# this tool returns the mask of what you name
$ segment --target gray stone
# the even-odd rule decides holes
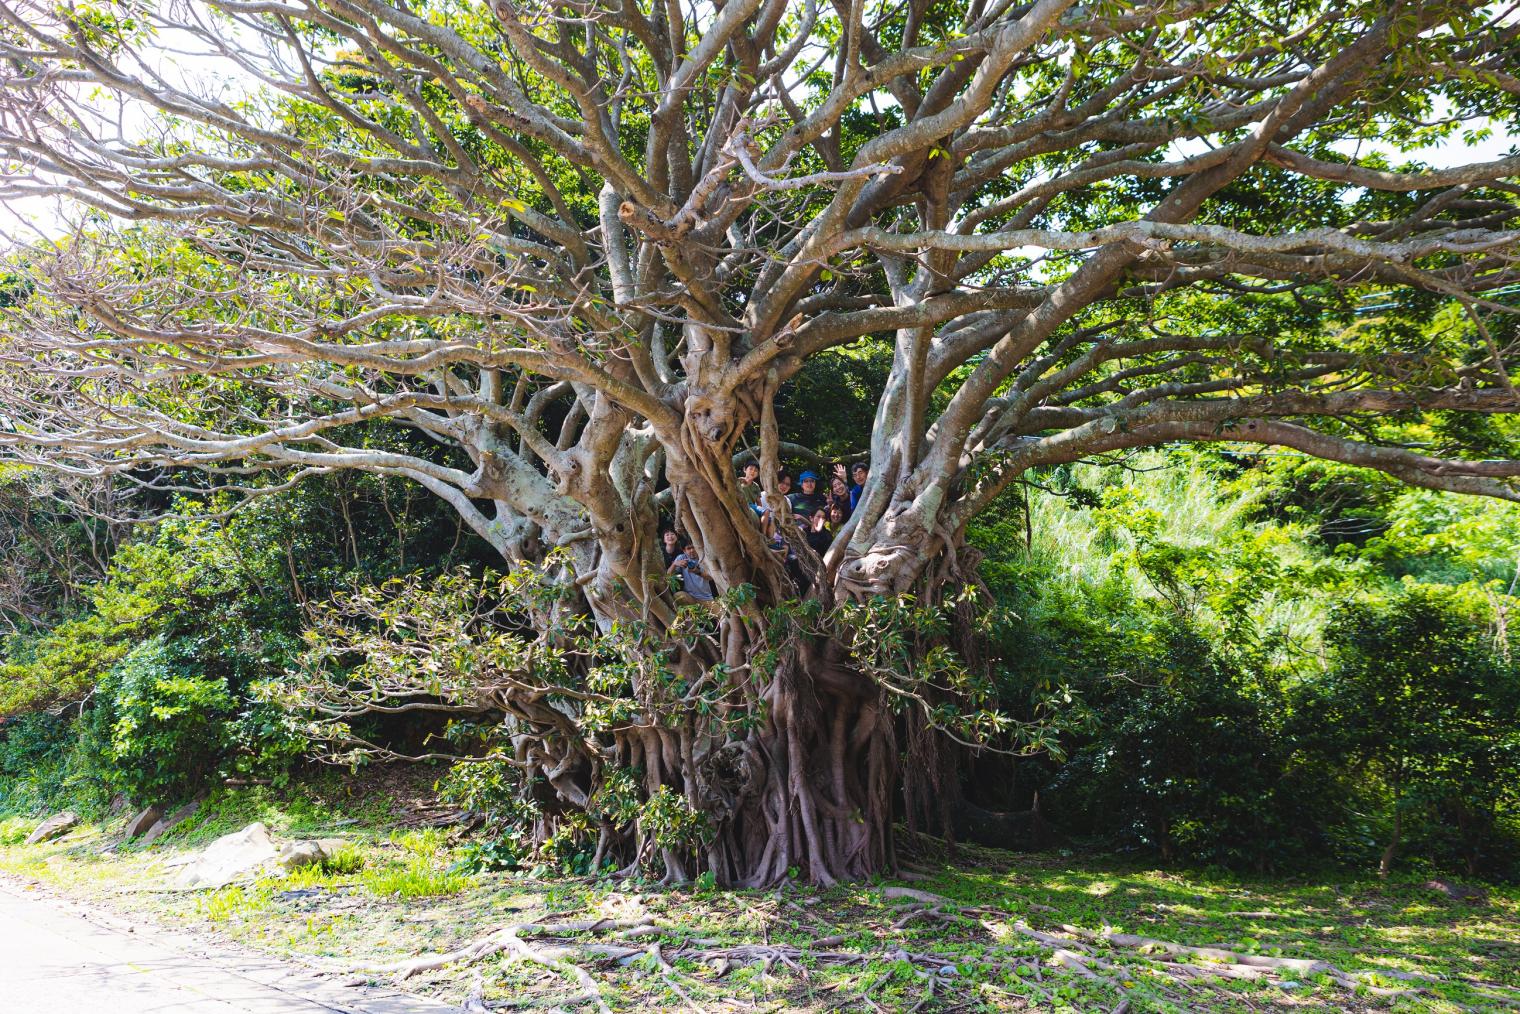
[[[174,884],[181,889],[222,888],[245,875],[255,872],[277,858],[278,851],[264,823],[254,823],[237,832],[219,838],[176,877]]]
[[[142,834],[163,817],[164,809],[160,806],[148,806],[133,817],[126,825],[126,836],[129,840]]]
[[[1477,904],[1485,904],[1488,900],[1488,894],[1485,888],[1457,884],[1451,881],[1442,879],[1435,879],[1427,882],[1424,886],[1428,889],[1442,894],[1451,900],[1464,901]]]
[[[148,830],[143,838],[142,845],[148,845],[155,841],[167,831],[192,816],[199,808],[200,800],[194,800],[170,814],[156,821]]]
[[[317,841],[298,841],[287,844],[281,849],[278,856],[278,863],[289,872],[308,866],[319,864],[326,857],[322,847]]]
[[[63,811],[48,818],[39,825],[26,840],[26,844],[36,844],[50,841],[63,836],[79,824],[79,818],[71,811]]]

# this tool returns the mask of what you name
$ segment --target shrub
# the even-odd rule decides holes
[[[1321,792],[1300,783],[1291,742],[1282,733],[1278,710],[1247,678],[1218,657],[1204,638],[1185,625],[1168,629],[1164,651],[1136,667],[1139,686],[1109,704],[1097,734],[1056,777],[1052,798],[1057,809],[1103,821],[1088,828],[1159,851],[1163,859],[1262,869],[1284,864],[1304,855],[1322,821]]]
[[[31,818],[20,816],[11,816],[0,819],[0,846],[10,846],[22,844],[36,827],[35,821]]]
[[[0,727],[0,783],[0,813],[31,813],[47,807],[55,775],[63,763],[66,750],[66,723],[60,718],[44,713],[18,717]]]
[[[110,792],[96,757],[81,748],[78,723],[62,716],[39,712],[14,718],[0,725],[0,815],[10,814],[35,815],[67,805],[87,816],[105,809]]]
[[[227,765],[230,773],[244,778],[265,777],[278,786],[284,786],[288,781],[291,769],[301,760],[307,749],[306,740],[300,734],[297,718],[274,703],[261,701],[244,702],[245,709],[227,724],[226,733],[230,755]]]
[[[1520,802],[1520,668],[1500,653],[1489,633],[1489,607],[1476,589],[1408,583],[1391,597],[1362,597],[1341,607],[1327,634],[1332,663],[1322,679],[1304,689],[1298,709],[1301,737],[1326,764],[1340,764],[1363,772],[1364,793],[1386,816],[1381,872],[1386,874],[1411,836],[1428,846],[1448,845],[1426,856],[1442,863],[1458,857],[1470,873],[1494,869],[1496,856],[1510,851],[1498,831],[1504,811]]]
[[[94,721],[110,729],[104,752],[110,763],[109,783],[133,800],[162,802],[185,797],[200,787],[219,766],[230,744],[228,722],[235,713],[235,703],[224,681],[201,675],[192,645],[158,636],[138,647],[101,682]]]

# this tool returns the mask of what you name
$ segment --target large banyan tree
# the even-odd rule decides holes
[[[1381,471],[1418,486],[1520,500],[1520,464],[1500,455],[1518,402],[1512,377],[1520,157],[1452,158],[1468,144],[1493,152],[1520,122],[1520,24],[1512,7],[1459,2],[1130,0],[560,0],[0,0],[0,140],[7,200],[67,195],[79,210],[72,234],[15,252],[3,339],[3,448],[14,460],[179,486],[193,473],[239,488],[343,468],[413,479],[444,499],[508,564],[512,619],[491,618],[458,586],[367,594],[320,619],[316,657],[348,662],[332,685],[304,699],[338,727],[365,710],[443,709],[494,716],[500,757],[533,786],[542,812],[595,818],[605,855],[728,883],[769,884],[793,871],[821,884],[891,866],[893,814],[922,805],[939,765],[934,738],[1019,747],[1016,723],[988,707],[969,598],[977,557],[964,543],[968,520],[1031,470],[1178,440],[1269,446]],[[794,566],[773,550],[735,480],[735,461],[757,454],[765,484],[797,453],[777,426],[776,399],[813,362],[851,345],[891,351],[868,439],[870,475],[853,515],[821,556],[793,537]],[[676,604],[657,550],[662,515],[692,536],[720,594],[714,610]],[[376,435],[389,426],[431,438],[400,443]]]

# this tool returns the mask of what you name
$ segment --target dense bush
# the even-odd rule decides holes
[[[281,678],[299,647],[304,601],[355,581],[413,569],[419,560],[442,567],[455,553],[466,556],[477,548],[442,505],[410,483],[343,473],[254,500],[229,513],[231,500],[175,503],[175,512],[116,550],[103,577],[54,603],[47,625],[15,628],[0,651],[0,717],[11,715],[17,747],[0,749],[27,778],[0,788],[0,809],[37,809],[57,801],[88,798],[99,803],[118,790],[144,802],[163,802],[193,793],[211,779],[228,775],[281,779],[304,750],[290,714],[258,700],[257,685]],[[22,789],[48,779],[66,789]],[[406,435],[378,433],[372,439],[405,441]]]
[[[229,724],[237,706],[225,680],[204,675],[193,645],[182,639],[169,640],[159,636],[135,648],[99,685],[89,721],[108,727],[106,753],[111,786],[135,800],[160,802],[181,799],[206,782],[230,747]]]
[[[1400,850],[1411,861],[1496,875],[1519,872],[1514,831],[1520,809],[1514,730],[1520,727],[1520,686],[1502,637],[1519,531],[1512,508],[1414,491],[1374,489],[1348,513],[1339,492],[1345,477],[1306,476],[1303,469],[1253,466],[1188,453],[1141,456],[1134,471],[1078,467],[1041,476],[1043,498],[1017,490],[975,525],[971,534],[989,553],[984,572],[1004,610],[995,648],[1011,665],[1001,695],[1014,708],[1033,688],[1063,683],[1090,720],[1061,736],[1066,758],[1038,757],[1019,764],[1011,806],[1029,806],[1037,793],[1044,816],[1071,837],[1152,850],[1165,860],[1257,867],[1291,865],[1319,857],[1360,865],[1377,864],[1399,821]],[[1353,542],[1349,521],[1327,542],[1316,519],[1337,509],[1363,527]]]
[[[1324,801],[1296,773],[1291,743],[1282,734],[1280,709],[1253,687],[1251,680],[1219,658],[1201,635],[1183,625],[1167,629],[1163,649],[1143,661],[1143,673],[1130,678],[1128,693],[1111,701],[1100,717],[1097,734],[1059,771],[1050,786],[1049,804],[1079,828],[1155,849],[1162,859],[1265,869],[1301,861],[1324,817]]]
[[[1341,607],[1327,633],[1332,662],[1321,678],[1303,687],[1299,709],[1300,737],[1326,768],[1344,767],[1372,777],[1361,779],[1363,793],[1384,818],[1385,846],[1379,868],[1387,873],[1410,837],[1423,845],[1427,857],[1448,865],[1454,852],[1469,872],[1494,871],[1513,861],[1512,846],[1498,835],[1502,813],[1520,803],[1520,669],[1495,646],[1487,602],[1464,589],[1410,583],[1387,597],[1357,599]]]
[[[77,752],[75,731],[67,717],[44,712],[14,717],[0,725],[0,816],[11,814],[31,815],[65,806],[88,812],[98,809],[104,802],[103,785],[79,765],[84,758]]]

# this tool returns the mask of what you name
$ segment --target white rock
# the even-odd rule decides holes
[[[179,874],[175,881],[175,886],[184,889],[220,888],[266,865],[277,857],[278,851],[264,823],[254,823],[237,832],[222,837],[213,842],[193,863]]]

